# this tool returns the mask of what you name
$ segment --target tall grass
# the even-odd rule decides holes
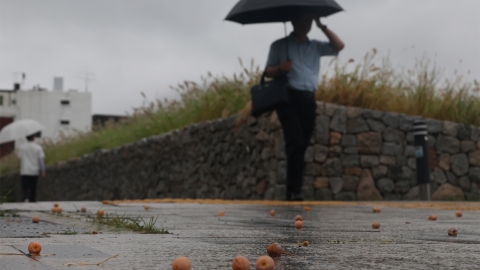
[[[445,81],[441,70],[428,60],[421,60],[411,69],[405,72],[394,69],[388,58],[378,59],[375,49],[365,55],[363,61],[355,65],[351,60],[343,64],[333,60],[327,69],[334,69],[332,75],[323,75],[316,94],[316,100],[332,103],[415,115],[469,124],[480,125],[480,102],[479,98],[480,86],[477,81],[470,83],[460,76],[452,81]],[[164,100],[148,101],[143,93],[145,100],[142,106],[135,109],[131,117],[118,123],[109,123],[104,127],[96,128],[91,132],[78,132],[74,135],[64,136],[57,142],[43,142],[47,164],[53,164],[57,162],[75,158],[102,149],[108,149],[136,141],[142,138],[163,133],[186,126],[190,124],[237,114],[241,123],[250,113],[249,102],[250,98],[249,89],[260,80],[261,70],[251,61],[249,67],[245,67],[240,59],[240,65],[243,71],[230,77],[218,77],[209,73],[201,79],[201,83],[186,81],[171,88],[181,96],[178,100]],[[10,172],[19,169],[18,161],[12,154],[0,160],[0,173]],[[376,62],[381,62],[379,66],[375,65]]]

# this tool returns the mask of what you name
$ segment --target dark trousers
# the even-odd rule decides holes
[[[25,201],[25,199],[29,199],[29,202],[35,202],[36,200],[36,190],[38,178],[38,176],[25,175],[21,175],[22,195],[22,201]]]
[[[303,172],[305,165],[304,156],[312,135],[315,123],[315,116],[316,104],[313,92],[289,89],[289,97],[290,103],[278,108],[277,112],[283,131],[285,143],[285,148],[287,159],[287,194],[294,192],[301,192],[303,180]]]

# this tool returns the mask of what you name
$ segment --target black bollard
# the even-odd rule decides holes
[[[413,126],[414,138],[415,152],[416,162],[417,182],[419,186],[420,200],[425,201],[430,201],[430,171],[429,167],[428,144],[428,135],[426,123],[422,120],[415,120]]]

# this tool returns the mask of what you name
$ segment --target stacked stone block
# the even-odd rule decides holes
[[[135,143],[109,150],[101,150],[81,158],[60,163],[47,168],[48,178],[41,182],[38,193],[40,200],[87,200],[179,197],[184,198],[259,199],[284,199],[286,176],[286,161],[283,136],[278,117],[274,112],[256,118],[250,117],[242,124],[236,124],[236,117],[215,120],[193,125],[167,134],[144,139]],[[318,102],[315,130],[305,156],[306,163],[303,192],[307,200],[417,200],[419,196],[416,175],[416,164],[412,129],[413,121],[420,117],[337,105]],[[480,201],[480,127],[431,119],[427,119],[432,199]],[[0,176],[0,195],[15,185],[19,195],[18,174]]]

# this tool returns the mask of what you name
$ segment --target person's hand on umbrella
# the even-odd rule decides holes
[[[316,22],[317,27],[323,30],[324,26],[320,21],[320,18],[318,17],[316,18],[314,18],[315,24]]]

